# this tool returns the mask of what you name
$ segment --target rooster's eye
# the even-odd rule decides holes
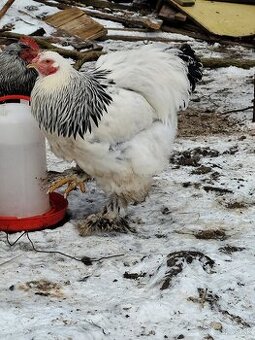
[[[45,63],[49,64],[51,61],[52,60],[47,59],[46,58]]]

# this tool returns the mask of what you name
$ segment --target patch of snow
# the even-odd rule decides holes
[[[113,28],[124,28],[123,24],[116,22],[115,22],[108,20],[101,19],[97,18],[93,18],[93,20],[97,21],[99,23],[104,26],[108,29]]]
[[[0,317],[1,339],[8,340],[80,339],[88,340],[92,339],[129,340],[147,337],[154,340],[169,339],[181,339],[254,340],[255,329],[254,254],[255,231],[254,226],[255,155],[254,138],[247,126],[252,126],[250,112],[230,115],[240,127],[240,132],[211,136],[196,136],[176,139],[174,153],[203,148],[219,151],[217,156],[201,155],[200,164],[212,169],[206,174],[197,174],[196,167],[172,164],[161,174],[157,176],[149,197],[143,204],[129,207],[128,214],[137,232],[133,234],[103,235],[81,238],[76,228],[77,221],[90,213],[99,211],[106,199],[104,193],[93,183],[88,184],[88,190],[85,194],[75,191],[69,197],[69,207],[70,221],[58,228],[28,233],[37,250],[57,250],[79,258],[86,256],[96,259],[109,255],[122,255],[117,257],[95,261],[89,266],[59,254],[35,252],[25,235],[12,248],[8,245],[5,233],[0,231],[0,298],[1,302]],[[200,102],[191,102],[192,108],[209,109],[220,112],[249,106],[253,97],[253,86],[252,79],[255,69],[245,70],[230,67],[216,70],[205,70],[204,78],[193,96],[200,98]],[[168,289],[160,290],[170,268],[167,264],[167,254],[183,251],[201,252],[216,262],[210,271],[206,271],[199,259],[193,258],[186,261],[181,257],[182,270],[171,278]],[[32,4],[38,6],[41,12],[47,7],[27,0],[15,3],[2,21],[14,20],[21,33],[28,33],[30,25],[26,21],[41,28],[41,22],[20,14],[16,10]],[[206,43],[190,39],[191,46],[203,56],[224,56],[236,50],[245,56],[253,57],[251,50],[234,45],[221,52],[217,43],[211,47]],[[106,51],[132,48],[144,44],[139,42],[106,41],[102,43]],[[71,165],[58,159],[47,149],[48,168],[60,172]],[[203,239],[198,237],[200,231],[207,232],[211,230],[223,232],[223,237]],[[9,236],[12,242],[21,234],[17,233]],[[135,278],[128,278],[128,274],[137,274]],[[166,37],[177,37],[170,33]],[[17,17],[23,19],[19,24]],[[222,189],[218,191],[207,187]]]
[[[121,36],[132,37],[144,37],[144,40],[152,38],[160,38],[165,39],[170,41],[168,42],[175,41],[194,41],[194,39],[190,37],[184,35],[172,33],[162,32],[149,32],[133,31],[117,30],[113,30],[109,28],[108,31],[108,35],[120,36],[120,40],[121,40]]]
[[[26,0],[16,1],[13,4],[1,20],[1,26],[12,24],[14,25],[14,29],[11,30],[18,33],[27,35],[33,33],[36,29],[40,28],[44,28],[47,34],[48,35],[52,34],[55,30],[54,28],[40,20],[35,17],[37,16],[48,15],[53,14],[59,11],[58,9],[41,4],[34,1]],[[7,2],[5,0],[0,0],[0,8]]]

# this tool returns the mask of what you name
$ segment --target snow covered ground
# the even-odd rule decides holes
[[[128,211],[130,221],[137,233],[80,237],[75,225],[76,221],[91,212],[98,211],[105,201],[104,193],[91,182],[87,193],[73,192],[69,197],[69,221],[59,228],[28,233],[36,249],[47,251],[60,251],[80,259],[85,256],[92,258],[92,263],[85,263],[57,254],[34,252],[28,237],[24,236],[10,248],[4,232],[0,232],[0,340],[42,340],[46,339],[71,340],[108,339],[112,340],[153,339],[180,339],[255,340],[255,273],[254,256],[255,230],[254,226],[255,186],[254,172],[255,162],[254,126],[251,122],[252,110],[227,115],[223,112],[252,106],[254,70],[243,70],[232,67],[216,70],[205,70],[204,78],[193,97],[188,110],[180,115],[179,133],[169,167],[156,178],[149,198],[142,204],[130,207]],[[19,32],[30,33],[29,27],[42,26],[40,22],[16,11],[27,11],[26,6],[38,6],[40,12],[53,12],[52,8],[28,0],[15,3],[3,20],[5,24],[12,21]],[[190,39],[189,43],[202,56],[226,56],[235,54],[244,57],[254,58],[254,53],[250,50],[237,45],[221,48],[219,44],[210,45]],[[143,44],[107,41],[103,43],[105,50],[127,49]],[[69,165],[57,159],[48,151],[49,170],[63,171]],[[20,233],[10,235],[10,242],[16,241]],[[45,25],[46,30],[49,34],[53,31]],[[111,258],[103,258],[112,255],[117,255]],[[1,7],[5,1],[0,1]]]

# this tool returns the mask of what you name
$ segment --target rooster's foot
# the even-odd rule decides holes
[[[86,182],[91,179],[91,177],[85,173],[83,172],[76,173],[76,169],[69,169],[66,171],[64,171],[68,174],[63,176],[63,173],[56,181],[52,182],[47,192],[51,193],[58,189],[67,184],[67,187],[64,192],[64,197],[66,198],[72,190],[74,190],[77,188],[79,188],[81,192],[85,192],[86,190],[85,182]]]

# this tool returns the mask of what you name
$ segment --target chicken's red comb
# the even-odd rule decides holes
[[[39,47],[35,40],[31,37],[26,36],[22,36],[19,41],[24,44],[26,45],[34,50],[35,50],[39,51],[40,48]]]

